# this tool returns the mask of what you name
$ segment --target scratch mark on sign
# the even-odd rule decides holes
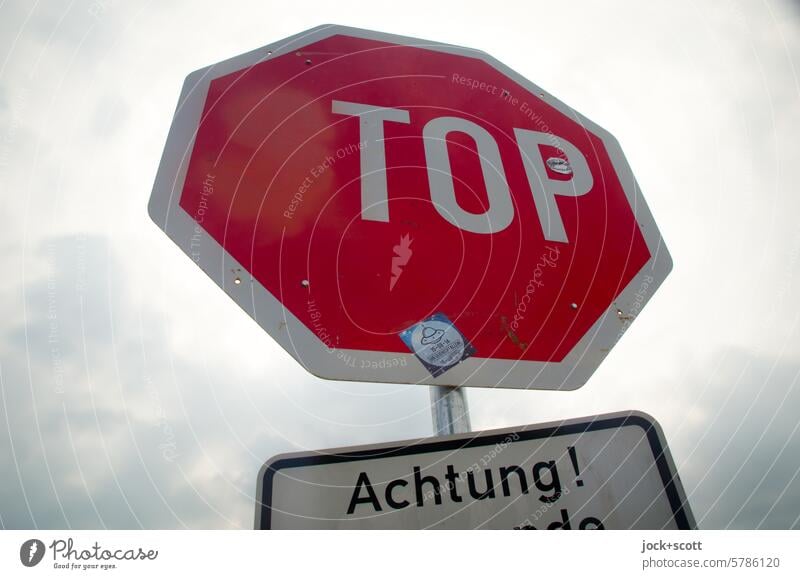
[[[523,352],[527,347],[527,343],[521,341],[517,335],[510,327],[506,316],[501,316],[500,319],[502,328],[514,344],[520,348]]]

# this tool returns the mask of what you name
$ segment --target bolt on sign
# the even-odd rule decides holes
[[[422,442],[409,441],[277,456],[264,465],[259,474],[255,529],[689,529],[697,526],[659,425],[650,416],[637,412],[624,412],[538,425],[437,438]]]
[[[185,81],[148,208],[153,220],[242,308],[309,371],[327,379],[568,390],[582,386],[671,270],[671,259],[619,145],[612,135],[486,53],[466,48],[328,24],[194,72]]]

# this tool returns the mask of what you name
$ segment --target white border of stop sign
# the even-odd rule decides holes
[[[326,379],[378,382],[569,390],[583,386],[671,270],[673,263],[618,142],[612,135],[486,53],[472,49],[335,25],[323,25],[267,46],[199,70],[186,77],[148,207],[152,220],[273,338],[311,373]],[[197,224],[196,219],[178,206],[195,137],[211,81],[334,35],[345,35],[481,59],[532,94],[540,95],[546,102],[602,140],[652,256],[596,322],[561,362],[535,362],[480,358],[481,351],[435,378],[409,353],[363,351],[335,349],[304,324]],[[467,231],[488,234],[508,226],[514,216],[504,177],[490,166],[497,143],[479,125],[452,117],[439,117],[424,128],[430,182],[436,184],[433,202],[444,219]],[[539,178],[538,187],[532,187],[539,221],[546,239],[568,242],[553,197],[582,195],[591,189],[592,179],[581,153],[564,140],[559,145],[567,156],[567,163],[550,169],[571,171],[572,180],[543,182],[542,159],[533,154],[542,134],[519,128],[514,133],[529,181]],[[487,213],[477,216],[463,212],[453,198],[446,147],[439,145],[449,131],[470,133],[480,148],[489,201]],[[380,221],[389,220],[390,207],[377,171],[370,187],[362,188],[362,218]],[[378,114],[382,122],[407,122],[407,111],[381,108],[378,103],[353,103],[337,101],[331,104],[332,113],[355,116]],[[362,158],[362,173],[364,162],[380,167],[380,158]],[[363,156],[383,153],[372,147]],[[305,290],[298,280],[297,291]]]

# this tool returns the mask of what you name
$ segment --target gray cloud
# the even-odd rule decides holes
[[[697,388],[697,395],[687,402],[702,409],[702,417],[675,430],[671,442],[682,463],[680,467],[699,525],[703,528],[777,529],[800,528],[800,430],[796,418],[800,400],[800,372],[797,361],[757,356],[732,348],[703,361],[686,372],[686,381]],[[709,367],[715,367],[716,371],[709,374]]]
[[[3,408],[0,424],[0,468],[11,477],[0,489],[0,518],[5,528],[51,527],[60,528],[249,527],[252,519],[256,474],[265,459],[284,451],[403,438],[414,432],[425,436],[429,423],[424,389],[412,392],[410,387],[375,387],[368,389],[360,385],[339,387],[340,392],[318,386],[299,370],[291,372],[291,384],[278,383],[265,372],[257,381],[202,361],[205,355],[201,349],[187,355],[170,352],[169,338],[158,315],[148,309],[137,310],[130,298],[121,264],[102,237],[75,237],[47,239],[34,254],[48,265],[43,276],[26,287],[24,299],[29,316],[2,336]],[[317,419],[303,410],[314,409]]]

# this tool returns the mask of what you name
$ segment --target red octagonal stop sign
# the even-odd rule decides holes
[[[150,215],[186,253],[290,353],[316,375],[334,379],[556,389],[572,389],[584,383],[668,273],[671,260],[617,142],[611,135],[483,52],[338,26],[323,26],[278,43],[195,72],[187,78],[150,202]]]

